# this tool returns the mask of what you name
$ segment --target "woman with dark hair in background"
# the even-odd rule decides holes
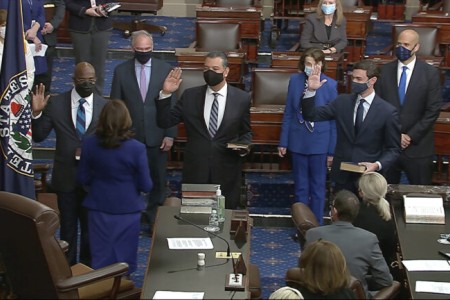
[[[136,140],[132,139],[131,120],[128,110],[123,102],[119,100],[110,100],[104,107],[101,113],[95,134],[84,138],[81,150],[81,157],[78,169],[77,178],[87,191],[87,195],[82,204],[88,209],[88,226],[93,269],[97,269],[118,262],[127,262],[129,266],[129,274],[135,271],[137,267],[137,254],[140,226],[141,211],[145,209],[146,203],[142,194],[150,192],[152,185],[147,159],[145,145]]]
[[[325,69],[325,55],[320,49],[310,48],[305,51],[299,60],[299,73],[293,74],[290,79],[278,150],[279,157],[284,157],[289,150],[292,160],[292,167],[295,186],[295,201],[304,203],[312,210],[320,224],[322,225],[325,202],[326,190],[327,158],[330,166],[336,141],[336,130],[334,121],[310,122],[304,120],[301,111],[301,102],[308,85],[308,78],[313,67],[318,64],[322,69],[321,80],[326,80],[322,90],[318,90],[316,96],[316,106],[326,105],[337,97],[337,82],[323,73]]]

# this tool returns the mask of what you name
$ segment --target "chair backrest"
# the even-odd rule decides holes
[[[120,1],[121,6],[118,11],[132,12],[137,13],[143,13],[156,12],[160,10],[163,6],[163,0],[122,0]]]
[[[295,202],[291,207],[291,216],[294,224],[297,229],[298,238],[299,240],[300,246],[303,250],[306,240],[306,233],[309,229],[320,226],[320,224],[314,214],[308,206],[300,202]]]
[[[299,286],[303,285],[304,279],[304,274],[303,269],[298,267],[293,267],[295,268],[290,268],[286,273],[285,278],[285,282],[287,286],[293,287],[295,288]],[[356,299],[366,299],[366,294],[363,286],[359,280],[352,276],[350,276],[350,281],[348,287],[349,288],[353,291],[356,297]]]
[[[177,91],[177,96],[179,100],[181,96],[186,89],[189,88],[197,86],[205,85],[206,84],[204,80],[203,73],[203,68],[195,67],[182,67],[182,81]]]
[[[34,200],[16,194],[0,191],[0,253],[14,292],[19,298],[40,299],[54,298],[77,299],[78,295],[77,290],[62,293],[57,291],[55,284],[61,279],[66,279],[72,276],[71,270],[58,241],[55,237],[56,231],[59,227],[59,218],[57,213],[52,209]]]
[[[196,47],[197,49],[208,50],[231,51],[240,49],[240,37],[239,24],[227,23],[201,22],[197,21],[196,30],[196,39],[197,43]]]
[[[285,105],[289,81],[291,75],[297,72],[297,69],[267,68],[255,68],[252,72],[252,106],[257,107],[264,106]]]
[[[392,28],[392,36],[393,46],[395,47],[398,35],[404,30],[411,29],[415,30],[419,34],[420,38],[420,48],[417,55],[422,56],[440,56],[438,35],[439,33],[439,26],[426,24],[394,24]]]
[[[358,0],[341,0],[342,6],[345,7],[356,7],[358,4]]]
[[[250,7],[255,5],[254,0],[216,0],[216,6],[221,7]]]

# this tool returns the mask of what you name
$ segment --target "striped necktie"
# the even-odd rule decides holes
[[[217,96],[218,98],[219,93],[213,93],[214,97],[214,100],[212,105],[209,123],[209,128],[208,130],[211,137],[212,138],[214,137],[217,131],[218,117],[218,101]]]
[[[84,98],[82,98],[78,101],[79,103],[76,119],[76,130],[79,137],[81,139],[85,133],[86,129],[85,127],[86,125],[86,120],[85,109],[83,105],[87,102],[86,101]]]

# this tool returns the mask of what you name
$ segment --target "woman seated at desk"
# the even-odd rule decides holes
[[[347,45],[346,22],[343,11],[341,0],[319,0],[316,12],[307,15],[300,39],[300,45],[302,49],[314,47],[320,48],[325,54],[338,53],[343,51]]]

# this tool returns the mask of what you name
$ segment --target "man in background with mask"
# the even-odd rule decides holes
[[[420,49],[419,36],[415,30],[403,30],[398,36],[395,53],[398,60],[389,63],[381,67],[381,78],[376,87],[377,93],[385,100],[398,109],[400,117],[401,133],[401,154],[399,158],[386,174],[387,183],[399,184],[402,170],[406,173],[409,184],[420,185],[432,185],[434,146],[434,134],[433,127],[442,106],[442,98],[439,72],[437,68],[417,59],[416,54]]]
[[[76,181],[77,166],[80,156],[81,142],[84,136],[95,133],[98,119],[101,111],[107,100],[94,93],[96,78],[94,67],[85,61],[76,65],[74,75],[74,88],[56,96],[45,96],[45,86],[41,83],[33,93],[32,104],[32,132],[34,141],[42,142],[53,129],[56,135],[55,155],[52,174],[52,188],[57,195],[61,223],[60,238],[70,244],[67,252],[68,264],[73,265],[77,263],[77,251],[78,221],[80,225],[80,249],[79,262],[89,265],[91,261],[87,225],[87,210],[81,206],[85,193],[83,189]]]
[[[129,110],[132,120],[135,133],[135,138],[146,145],[150,174],[154,185],[152,190],[147,197],[147,208],[144,216],[145,216],[150,225],[150,232],[152,230],[158,206],[162,204],[166,197],[167,168],[168,154],[173,144],[173,141],[177,134],[176,127],[172,127],[167,129],[162,129],[157,126],[156,119],[156,109],[154,99],[158,96],[167,75],[172,68],[169,64],[163,61],[152,57],[153,45],[153,39],[151,34],[144,30],[132,32],[131,41],[131,45],[134,52],[134,58],[126,61],[115,68],[111,89],[111,98],[123,100]],[[173,97],[172,104],[176,103],[176,97]]]
[[[303,118],[308,121],[315,121],[336,120],[337,140],[331,172],[331,179],[335,186],[335,192],[344,189],[357,193],[357,183],[360,173],[345,171],[340,169],[341,162],[352,162],[366,167],[365,172],[379,171],[383,172],[387,169],[396,161],[400,154],[400,129],[397,110],[393,106],[377,96],[374,90],[374,85],[377,81],[380,73],[376,64],[369,60],[362,60],[354,65],[352,76],[352,94],[340,94],[335,100],[324,106],[315,107],[315,93],[327,80],[320,80],[320,67],[316,65],[308,81],[309,85],[302,103]]]
[[[181,82],[181,68],[176,68],[169,73],[159,94],[155,99],[157,110],[157,122],[160,127],[167,128],[183,122],[186,128],[187,142],[184,152],[183,171],[183,183],[206,184],[219,184],[226,200],[226,209],[235,209],[240,207],[241,181],[242,174],[240,158],[248,152],[226,148],[228,143],[250,144],[252,137],[250,122],[250,114],[251,98],[247,92],[227,84],[226,78],[229,73],[228,60],[225,52],[208,52],[204,64],[204,77],[206,85],[186,89],[179,100],[172,109],[170,102],[174,92],[178,89]]]

